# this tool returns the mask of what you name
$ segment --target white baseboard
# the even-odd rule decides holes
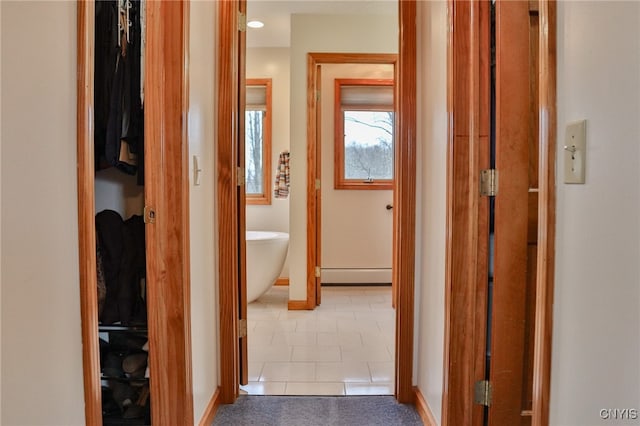
[[[348,284],[373,283],[391,283],[392,277],[392,269],[390,268],[355,269],[329,268],[321,268],[321,282],[324,283]]]

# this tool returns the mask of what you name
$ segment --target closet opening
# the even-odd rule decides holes
[[[188,5],[176,2],[114,1],[78,1],[78,93],[77,114],[78,200],[81,307],[86,423],[91,425],[110,424],[191,424],[193,415],[189,366],[190,352],[188,312],[188,254],[187,187],[183,184],[188,168],[186,160],[186,139],[181,120],[185,113],[184,43],[174,41],[185,37],[184,21]]]

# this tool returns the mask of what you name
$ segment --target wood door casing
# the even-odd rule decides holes
[[[538,83],[539,139],[538,210],[536,296],[534,335],[532,409],[532,426],[546,426],[549,422],[552,332],[553,328],[553,301],[555,258],[555,226],[556,204],[555,186],[556,178],[555,170],[557,137],[556,132],[556,34],[557,4],[555,0],[538,0],[538,17],[540,30],[538,34]]]
[[[443,425],[482,425],[483,408],[473,404],[473,382],[484,379],[485,351],[488,244],[488,206],[486,198],[481,199],[478,191],[480,170],[488,167],[489,145],[489,63],[487,56],[489,45],[489,2],[450,1],[449,6],[453,30],[450,41],[450,55],[448,105],[450,122],[447,176],[447,227],[448,231],[446,261],[445,324],[445,380],[443,400]]]
[[[321,221],[320,214],[321,192],[316,185],[316,180],[321,179],[321,157],[319,140],[321,136],[320,121],[320,101],[316,95],[320,87],[321,64],[338,64],[342,63],[365,64],[397,64],[398,55],[390,54],[327,53],[312,52],[307,54],[307,195],[307,283],[306,300],[300,301],[289,301],[288,306],[290,310],[313,310],[319,303],[318,295],[320,294],[320,278],[316,276],[316,266],[321,265],[320,259],[321,251]]]
[[[417,104],[417,29],[416,25],[417,5],[415,0],[399,0],[399,44],[398,65],[395,79],[398,85],[397,100],[398,123],[395,166],[394,208],[395,212],[393,228],[395,236],[394,241],[395,245],[393,265],[392,280],[396,287],[396,319],[395,370],[395,396],[399,403],[414,403],[413,376],[415,266],[416,251],[415,247],[416,231],[416,196]]]
[[[102,423],[99,340],[98,333],[98,301],[96,293],[97,282],[95,220],[94,147],[93,137],[94,74],[95,2],[82,1],[77,3],[78,76],[77,89],[78,93],[77,108],[78,215],[80,284],[83,370],[85,422],[89,426],[98,426]]]

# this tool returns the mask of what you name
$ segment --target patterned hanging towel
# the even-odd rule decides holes
[[[280,153],[279,158],[278,166],[276,172],[274,192],[274,198],[287,198],[289,194],[290,177],[290,173],[289,166],[290,155],[289,151],[284,151]]]

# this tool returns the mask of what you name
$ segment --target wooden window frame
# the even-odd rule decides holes
[[[246,205],[271,205],[272,201],[271,163],[272,159],[272,78],[257,78],[255,79],[246,79],[245,86],[264,86],[266,91],[265,104],[265,114],[263,120],[263,154],[262,158],[263,166],[263,194],[254,194],[246,193]],[[255,110],[246,105],[246,110]]]
[[[341,100],[341,87],[346,86],[395,86],[394,79],[335,79],[334,114],[334,189],[339,190],[393,190],[394,186],[394,178],[390,179],[376,179],[371,181],[351,179],[345,178],[344,162],[345,158],[344,141],[344,111],[352,109],[342,105]],[[353,110],[372,111],[389,111],[388,107],[384,105],[370,104],[354,105]],[[392,109],[394,116],[393,142],[395,145],[396,135],[396,127],[395,94]],[[395,177],[395,169],[393,173]]]

